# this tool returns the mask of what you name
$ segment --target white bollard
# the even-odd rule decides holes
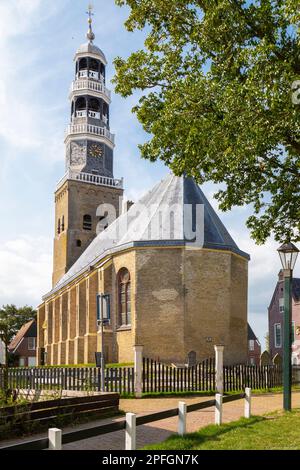
[[[125,450],[136,450],[136,415],[133,413],[126,413],[126,421],[125,442]]]
[[[135,345],[134,348],[134,389],[136,398],[141,398],[142,396],[142,382],[143,360],[143,346],[139,346]]]
[[[214,346],[215,352],[215,360],[216,380],[216,389],[217,393],[222,394],[223,394],[224,389],[223,378],[223,360],[224,346],[222,345],[216,345]]]
[[[49,450],[62,450],[62,432],[60,429],[54,428],[50,428],[48,431],[49,446]]]
[[[218,393],[215,396],[215,424],[217,425],[221,425],[222,423],[222,409],[223,399],[223,395],[222,395]]]
[[[251,388],[246,388],[245,391],[245,401],[244,414],[245,418],[250,418],[251,416]]]
[[[186,424],[187,410],[187,406],[185,402],[179,402],[178,407],[179,412],[178,429],[178,433],[181,437],[182,436],[185,434],[186,434]]]

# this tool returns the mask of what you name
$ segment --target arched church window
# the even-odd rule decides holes
[[[65,228],[64,216],[62,216],[61,227],[61,231],[63,232]]]
[[[87,214],[83,216],[83,229],[86,230],[91,231],[92,229],[92,217],[89,215]]]
[[[61,223],[60,219],[58,219],[57,232],[59,235],[61,232]]]
[[[130,273],[126,268],[122,268],[118,274],[118,288],[119,310],[119,326],[131,325],[131,286]]]

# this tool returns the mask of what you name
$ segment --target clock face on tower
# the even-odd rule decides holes
[[[88,150],[88,154],[90,157],[101,158],[103,155],[103,149],[101,145],[96,143],[92,143],[94,144],[90,144]]]

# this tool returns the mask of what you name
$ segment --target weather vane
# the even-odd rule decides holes
[[[95,38],[95,35],[92,30],[92,16],[94,16],[93,9],[94,8],[92,4],[90,3],[88,6],[88,11],[85,13],[87,13],[89,17],[88,19],[89,29],[87,35],[87,39],[92,43]]]

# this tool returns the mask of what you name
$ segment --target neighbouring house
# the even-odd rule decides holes
[[[261,351],[261,345],[258,339],[250,325],[248,323],[248,362],[252,365],[259,365],[260,361]]]
[[[111,132],[110,109],[111,96],[105,81],[107,61],[103,52],[93,43],[94,34],[89,31],[87,43],[79,47],[75,55],[75,73],[70,95],[71,119],[65,138],[66,172],[55,188],[55,228],[53,266],[53,283],[51,291],[45,294],[38,310],[38,364],[77,364],[95,362],[95,353],[102,351],[107,362],[132,362],[134,358],[133,345],[143,346],[144,356],[168,363],[186,363],[192,352],[198,361],[214,356],[214,344],[224,344],[224,360],[228,363],[246,363],[248,355],[247,332],[248,254],[240,250],[194,179],[185,176],[179,177],[169,174],[126,211],[120,210],[123,191],[123,180],[113,177],[114,136]],[[97,321],[96,297],[99,292],[110,297],[110,323],[104,326],[103,343]]]
[[[22,326],[13,339],[9,345],[8,349],[10,353],[14,355],[15,357],[14,365],[21,367],[30,367],[36,365],[36,355],[37,333],[37,324],[36,320],[31,320]]]
[[[269,329],[269,338],[270,354],[272,358],[277,354],[281,355],[283,358],[283,333],[284,311],[284,282],[283,273],[281,269],[278,276],[278,280],[268,309]],[[292,342],[293,340],[292,349],[292,362],[295,366],[300,364],[300,278],[294,278],[292,281]]]

